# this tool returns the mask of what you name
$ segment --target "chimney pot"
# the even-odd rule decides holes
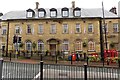
[[[72,1],[72,7],[74,10],[75,6],[75,1]]]
[[[40,8],[39,7],[39,2],[36,2],[36,9]]]

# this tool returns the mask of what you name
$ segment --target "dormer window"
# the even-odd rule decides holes
[[[51,8],[53,9],[50,9],[50,17],[57,17],[57,10],[55,8]]]
[[[45,17],[46,12],[45,9],[41,8],[39,9],[38,10],[38,16],[41,17]]]
[[[25,10],[27,11],[27,17],[29,18],[33,17],[35,13],[32,9]]]
[[[73,13],[75,17],[79,17],[81,14],[81,9],[77,7],[77,9],[76,7],[73,11]]]
[[[69,9],[67,8],[62,8],[62,16],[64,17],[68,17],[69,15]]]

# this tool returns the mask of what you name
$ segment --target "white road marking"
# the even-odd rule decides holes
[[[33,80],[38,78],[39,76],[40,78],[40,71],[34,78]],[[46,69],[43,69],[43,73],[45,70]]]

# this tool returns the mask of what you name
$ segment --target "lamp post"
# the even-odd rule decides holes
[[[106,27],[105,20],[104,10],[104,6],[102,1],[102,6],[103,18],[103,24],[105,36],[105,41],[106,53],[108,53],[108,49],[107,42],[107,36],[106,29],[107,31]],[[104,59],[104,54],[103,56],[103,61]]]

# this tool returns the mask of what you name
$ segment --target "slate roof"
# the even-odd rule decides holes
[[[89,18],[94,17],[92,18],[96,17],[94,18],[99,17],[103,17],[102,10],[101,8],[93,8],[91,9],[81,8],[81,16],[76,18]],[[1,20],[5,20],[10,19],[8,20],[17,19],[30,19],[26,17],[27,12],[25,11],[27,10],[22,10],[24,11],[11,11],[5,14],[1,17]],[[119,16],[115,14],[106,10],[104,11],[105,13],[105,18],[116,18]],[[63,18],[61,12],[62,8],[57,8],[57,17],[55,18]],[[45,7],[46,15],[44,18],[51,18],[50,15],[50,9],[46,8]],[[69,16],[66,18],[74,18],[73,13],[73,9],[71,8],[69,8]],[[32,18],[35,19],[41,19],[38,17],[37,10],[34,10],[35,14],[36,15]]]

